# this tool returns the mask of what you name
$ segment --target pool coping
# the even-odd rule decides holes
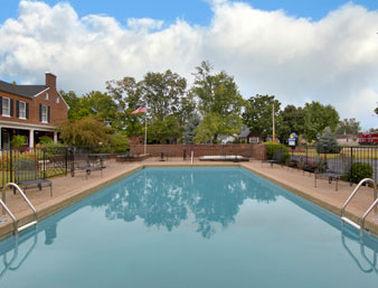
[[[39,207],[37,210],[37,216],[39,221],[44,219],[66,208],[99,191],[100,189],[108,186],[127,176],[145,168],[152,167],[157,167],[161,168],[166,167],[238,167],[243,168],[282,187],[292,193],[317,205],[338,216],[341,214],[341,207],[327,202],[314,196],[293,187],[265,174],[260,172],[244,163],[233,163],[228,162],[224,163],[195,163],[191,164],[185,163],[141,163],[138,166],[132,167],[128,170],[97,185],[88,189],[85,189],[73,195],[64,195],[61,201],[52,204],[44,207]],[[0,240],[4,239],[13,234],[13,222],[9,222],[6,224],[0,226]],[[378,237],[378,225],[368,219],[365,224],[370,233]],[[33,213],[29,213],[18,218],[19,223],[26,223],[33,220]],[[358,223],[361,218],[351,213],[346,213],[347,216]]]

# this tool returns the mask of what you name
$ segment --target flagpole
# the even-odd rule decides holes
[[[145,131],[144,135],[145,133],[144,138],[144,154],[147,154],[147,113],[145,113]]]

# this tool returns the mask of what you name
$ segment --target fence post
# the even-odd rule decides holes
[[[351,178],[352,174],[353,158],[353,148],[351,145],[350,150],[351,148],[350,155],[350,159],[351,157],[350,164],[350,171],[349,175],[350,175],[349,179],[350,185],[352,185]]]
[[[9,153],[9,171],[10,175],[9,179],[10,181],[8,182],[13,182],[14,175],[13,174],[13,151],[12,151],[13,149],[10,144]]]
[[[71,158],[72,156],[71,161],[71,177],[74,177],[75,175],[75,170],[74,172],[75,166],[75,148],[71,148],[70,150]]]
[[[305,160],[306,158],[305,163],[307,166],[308,164],[308,146],[306,143],[305,150]]]
[[[68,147],[65,147],[65,176],[67,175],[68,171]]]
[[[46,179],[47,174],[46,176],[47,166],[46,168],[47,164],[46,155],[45,149],[42,149],[42,153],[43,169],[43,179]]]

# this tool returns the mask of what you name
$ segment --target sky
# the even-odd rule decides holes
[[[378,127],[378,117],[372,113],[378,99],[378,0],[356,0],[352,2],[341,0],[255,0],[243,1],[217,0],[105,1],[52,0],[34,1],[0,0],[0,79],[20,83],[40,83],[46,70],[57,74],[59,88],[86,93],[93,89],[103,90],[105,81],[130,76],[140,79],[147,71],[163,71],[169,68],[192,80],[192,73],[202,60],[209,60],[216,70],[224,70],[234,76],[242,94],[246,98],[256,94],[275,94],[283,104],[302,105],[306,102],[314,100],[335,106],[342,117],[354,117],[361,121],[363,128]]]

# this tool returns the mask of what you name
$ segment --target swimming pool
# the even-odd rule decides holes
[[[18,238],[10,237],[0,242],[0,288],[33,287],[165,287],[323,287],[377,287],[378,277],[378,265],[375,261],[378,250],[378,239],[366,234],[360,239],[357,232],[349,227],[344,227],[337,217],[270,182],[242,168],[145,168],[101,190],[78,203],[40,222],[36,229],[30,229],[20,234]]]

